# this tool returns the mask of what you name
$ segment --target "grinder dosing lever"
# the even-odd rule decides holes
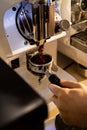
[[[61,87],[62,87],[61,83],[60,82],[60,78],[55,74],[53,74],[48,71],[45,72],[45,73],[49,80],[52,84],[55,84]]]

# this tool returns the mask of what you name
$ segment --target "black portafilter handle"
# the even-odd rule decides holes
[[[48,78],[51,83],[59,86],[62,87],[61,83],[60,82],[60,78],[54,74],[51,74]]]
[[[55,74],[53,74],[48,71],[46,71],[45,74],[46,74],[48,78],[51,83],[59,86],[62,87],[60,80],[60,78]]]

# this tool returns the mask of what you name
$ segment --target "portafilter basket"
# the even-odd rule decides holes
[[[47,54],[43,54],[43,56],[41,60],[40,57],[39,53],[37,53],[31,56],[27,54],[27,66],[28,70],[29,70],[34,73],[38,75],[39,74],[40,75],[45,74],[46,70],[50,70],[49,71],[51,70],[53,60],[51,55]]]
[[[32,56],[27,55],[27,69],[34,73],[35,74],[40,75],[38,76],[45,75],[47,76],[49,81],[54,84],[59,85],[61,88],[62,86],[60,82],[60,78],[54,74],[51,73],[51,71],[53,60],[51,55],[47,54],[43,54],[43,59],[42,60],[38,58],[41,58],[39,57],[39,53],[36,54]]]

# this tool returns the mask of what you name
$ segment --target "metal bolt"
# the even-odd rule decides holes
[[[27,45],[28,43],[28,41],[24,41],[24,45]]]

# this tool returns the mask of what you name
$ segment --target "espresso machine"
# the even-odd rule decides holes
[[[14,2],[15,1],[9,2],[8,2],[4,0],[0,5],[3,5],[1,16],[2,20],[0,25],[2,31],[1,36],[2,38],[0,42],[1,42],[1,56],[8,65],[20,75],[29,83],[33,86],[38,86],[33,88],[42,95],[40,96],[44,96],[44,93],[43,93],[45,87],[43,86],[47,86],[49,82],[49,77],[51,73],[51,72],[55,74],[56,72],[60,73],[60,79],[63,73],[65,74],[65,72],[57,66],[57,39],[58,39],[65,36],[66,35],[66,31],[69,29],[70,25],[69,21],[66,19],[62,19],[60,13],[60,9],[58,4],[58,2],[56,6],[56,1],[31,1],[25,0]],[[44,97],[49,100],[50,95],[50,91],[47,96]],[[44,89],[43,90],[43,91],[38,90],[38,88]],[[46,87],[47,91],[49,90]],[[73,78],[73,77],[69,75],[69,76]],[[63,71],[63,72],[59,72],[62,71]]]
[[[49,105],[51,96],[53,95],[47,87],[49,83],[53,81],[52,79],[58,78],[59,80],[56,82],[59,83],[60,79],[77,81],[76,80],[76,79],[58,66],[57,65],[57,40],[67,35],[67,30],[68,30],[70,26],[70,22],[66,19],[62,19],[60,11],[60,5],[64,4],[60,2],[56,7],[55,5],[55,1],[43,0],[33,0],[35,1],[29,0],[12,0],[6,1],[8,0],[2,0],[4,1],[0,1],[0,9],[2,10],[0,14],[0,27],[1,31],[0,36],[0,55],[3,60],[26,82],[43,98],[46,100],[47,104]],[[51,79],[50,81],[50,76],[54,76]],[[55,6],[57,10],[56,12]],[[38,61],[39,58],[39,63]]]
[[[67,19],[69,20],[71,24],[70,27],[69,31],[68,31],[66,36],[58,40],[58,51],[71,59],[77,63],[77,71],[81,76],[86,77],[87,77],[87,59],[86,61],[87,53],[87,1],[85,0],[71,0],[69,1],[67,0],[67,5],[64,1],[63,5],[64,3],[63,7],[64,7],[62,11],[61,9],[61,17],[63,18],[68,15]],[[67,7],[67,9],[64,13],[64,8],[66,9]],[[65,16],[64,14],[65,12]]]

